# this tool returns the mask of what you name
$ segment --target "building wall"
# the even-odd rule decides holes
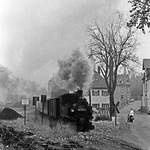
[[[142,107],[141,108],[145,111],[150,111],[150,88],[149,90],[150,86],[150,80],[148,76],[147,77],[148,72],[146,68],[145,70],[143,82],[143,92],[142,103]]]
[[[145,101],[145,105],[149,106],[148,107],[148,111],[150,111],[150,80],[148,80],[147,83],[147,101]]]
[[[130,93],[131,95],[130,90],[130,85],[117,85],[116,88],[114,95],[114,99],[115,105],[118,101],[120,102],[120,106],[118,107],[122,107],[126,105],[127,105],[128,101],[129,103],[130,97]],[[95,96],[93,96],[92,91],[91,89],[90,93],[91,91],[91,104],[99,104],[99,107],[102,107],[102,104],[109,104],[109,95],[107,96],[102,96],[102,91],[107,91],[107,89],[92,89],[95,90],[99,90],[99,95]]]
[[[119,100],[120,103],[120,107],[122,107],[126,105],[129,101],[130,99],[130,86],[128,85],[117,85],[115,91],[114,95],[114,99],[115,105]]]
[[[90,90],[91,98],[91,102],[92,106],[100,105],[98,106],[101,107],[102,107],[102,104],[109,104],[109,96],[107,92],[107,89],[92,89]]]
[[[144,81],[143,84],[143,92],[142,103],[142,107],[147,107],[146,98],[147,100],[147,93],[146,88],[147,84],[146,86],[147,82]]]
[[[117,82],[117,84],[114,95],[114,99],[115,105],[118,101],[120,102],[119,106],[120,108],[123,107],[128,104],[131,96],[130,85],[130,81],[129,74],[128,76],[125,72],[125,74],[122,74],[118,75]]]

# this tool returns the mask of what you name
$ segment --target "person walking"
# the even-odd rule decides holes
[[[128,122],[133,122],[134,118],[134,111],[131,107],[129,114],[128,115]]]

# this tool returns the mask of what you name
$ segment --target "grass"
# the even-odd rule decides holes
[[[43,125],[41,122],[41,117],[37,116],[35,122],[35,114],[34,109],[30,108],[29,108],[27,112],[27,123],[28,124],[24,125],[24,119],[19,119],[12,121],[1,121],[2,124],[13,127],[18,130],[25,130],[33,132],[36,136],[46,140],[46,141],[50,141],[61,144],[68,143],[68,141],[73,141],[78,143],[84,146],[84,147],[88,147],[90,146],[95,148],[93,149],[99,149],[100,146],[102,150],[112,150],[111,148],[112,142],[111,144],[109,140],[104,139],[105,136],[115,137],[119,137],[124,132],[130,132],[130,125],[126,122],[124,118],[119,118],[118,121],[119,122],[117,126],[115,126],[113,122],[107,121],[101,121],[98,123],[94,123],[95,127],[95,129],[85,133],[78,133],[76,132],[74,127],[70,124],[65,124],[61,122],[56,122],[52,121],[50,122],[44,117]],[[116,148],[116,144],[114,147]]]
[[[43,122],[43,124],[42,125],[41,118],[38,113],[36,119],[35,118],[35,114],[34,109],[30,108],[28,108],[27,117],[27,123],[28,124],[24,125],[24,119],[19,119],[12,121],[1,121],[2,123],[7,125],[8,126],[12,126],[18,130],[29,130],[33,132],[35,134],[39,136],[44,137],[50,139],[58,140],[56,139],[64,138],[64,139],[77,134],[75,130],[75,127],[70,124],[65,124],[61,122],[52,121],[52,119],[49,123],[49,120],[44,117]],[[125,118],[119,118],[118,120],[119,124],[116,126],[113,125],[115,124],[109,121],[102,121],[98,123],[95,123],[95,130],[91,131],[92,132],[103,134],[115,135],[116,136],[122,133],[123,132],[130,131],[130,125],[123,119]]]
[[[73,126],[70,125],[72,124],[65,124],[61,122],[50,121],[52,122],[48,123],[50,122],[44,118],[43,125],[41,122],[41,118],[39,117],[36,118],[36,122],[34,114],[35,115],[34,111],[30,112],[30,114],[27,114],[27,122],[25,126],[24,123],[24,119],[19,119],[11,121],[1,121],[1,123],[6,125],[9,126],[13,127],[18,130],[24,130],[33,132],[36,136],[49,140],[57,142],[61,142],[61,141],[66,139],[73,135],[77,134]],[[51,128],[50,126],[51,124]]]

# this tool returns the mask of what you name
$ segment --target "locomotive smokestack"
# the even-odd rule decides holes
[[[83,97],[83,90],[79,89],[76,93],[79,97]]]

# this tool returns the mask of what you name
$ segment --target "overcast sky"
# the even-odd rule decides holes
[[[85,48],[88,40],[87,35],[87,27],[91,24],[94,19],[99,19],[97,20],[103,21],[114,12],[118,10],[124,12],[122,13],[127,14],[128,10],[127,0],[71,0],[0,0],[0,64],[5,66],[9,68],[15,75],[27,78],[28,79],[34,80],[46,87],[49,79],[57,69],[57,60],[65,57],[74,49],[81,47],[86,51]],[[149,46],[150,40],[150,35],[149,34],[140,36],[141,44],[137,53],[141,58],[150,58]]]

